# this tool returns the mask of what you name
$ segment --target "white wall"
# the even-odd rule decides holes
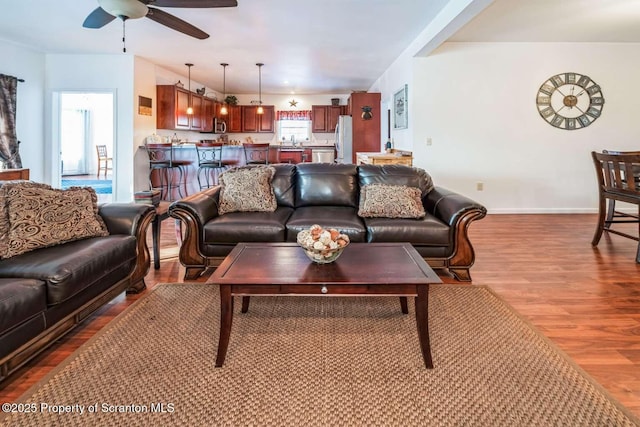
[[[481,202],[492,212],[595,212],[597,205],[597,187],[590,152],[605,149],[638,150],[640,137],[640,86],[636,84],[640,60],[640,44],[550,43],[446,43],[429,57],[414,60],[412,131],[415,164],[431,173],[436,183],[467,195]],[[553,128],[539,116],[535,101],[537,92],[542,83],[551,76],[563,72],[574,72],[588,75],[601,86],[605,101],[602,116],[587,128],[570,131]],[[484,192],[476,191],[477,182],[484,182]],[[433,139],[433,146],[426,146],[427,136]]]
[[[16,127],[17,136],[20,143],[20,151],[23,167],[30,169],[30,178],[36,181],[43,181],[45,156],[44,151],[44,117],[43,113],[44,93],[45,55],[12,43],[0,40],[0,57],[5,58],[0,64],[0,73],[17,77],[26,81],[18,83],[17,96]]]
[[[45,165],[45,179],[55,184],[57,177],[57,171],[53,171],[50,166],[59,164],[59,143],[55,128],[51,122],[53,94],[58,91],[112,91],[115,95],[116,110],[115,123],[116,128],[113,155],[114,162],[113,201],[133,201],[134,154],[134,105],[137,105],[137,95],[134,104],[134,57],[126,54],[108,55],[83,55],[49,54],[46,57],[46,78],[45,117],[47,118],[46,129],[53,129],[45,136],[45,158],[52,160],[49,165]]]

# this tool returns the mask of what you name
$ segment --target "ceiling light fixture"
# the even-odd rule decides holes
[[[143,3],[138,1],[133,2],[126,0],[98,0],[101,9],[111,15],[120,18],[122,21],[122,32],[123,52],[126,52],[126,45],[125,22],[129,19],[136,19],[144,17],[148,14],[149,10],[147,6]]]
[[[257,110],[257,114],[263,114],[264,112],[262,105],[261,96],[261,69],[264,64],[262,63],[256,63],[259,69],[259,105]]]
[[[121,0],[98,0],[98,3],[103,10],[114,16],[124,19],[136,19],[141,18],[147,15],[149,9],[145,4],[139,1]]]
[[[228,113],[227,107],[226,104],[226,67],[230,64],[226,63],[222,63],[219,65],[223,66],[223,103],[219,113],[222,115],[227,115]]]
[[[188,67],[188,81],[189,99],[187,111],[187,115],[193,115],[193,109],[191,103],[191,91],[190,87],[191,83],[191,76],[190,78],[191,72],[191,67],[195,64],[189,63],[184,64]]]

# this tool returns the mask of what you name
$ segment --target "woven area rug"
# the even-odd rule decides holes
[[[92,180],[79,180],[65,179],[63,178],[61,182],[61,189],[67,189],[72,186],[89,187],[93,187],[97,194],[112,194],[112,179]]]
[[[429,311],[434,370],[425,370],[419,347],[412,304],[409,315],[402,315],[397,297],[252,297],[249,313],[242,314],[237,300],[227,360],[223,368],[214,368],[218,335],[218,287],[194,283],[160,285],[128,309],[20,399],[35,409],[35,413],[10,414],[0,424],[15,426],[77,425],[114,426],[462,426],[634,426],[638,421],[485,286],[435,285],[431,287]]]

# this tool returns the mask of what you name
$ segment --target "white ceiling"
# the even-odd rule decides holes
[[[262,62],[262,93],[281,94],[343,93],[368,89],[373,83],[447,4],[464,4],[464,0],[238,0],[237,8],[196,9],[162,8],[212,35],[205,40],[194,39],[145,18],[126,21],[126,53],[139,56],[176,73],[187,75],[186,62],[194,63],[191,79],[222,92],[222,62],[228,62],[226,93],[256,93],[258,86],[258,62]],[[640,0],[496,0],[448,39],[464,42],[640,42]],[[118,54],[122,52],[122,22],[115,20],[98,31],[81,27],[85,17],[98,6],[96,0],[0,0],[0,38],[46,53]],[[488,0],[470,0],[480,10]]]
[[[496,0],[454,35],[448,41],[469,42],[640,42],[640,0]]]
[[[448,0],[238,0],[238,7],[205,9],[161,8],[210,34],[209,39],[199,40],[170,29],[147,18],[126,21],[126,53],[136,55],[177,73],[187,75],[186,63],[193,63],[191,79],[222,92],[222,62],[230,63],[226,73],[226,93],[256,93],[258,89],[258,62],[263,62],[262,77],[262,93],[347,93],[353,90],[367,90],[441,9]],[[17,42],[46,53],[94,53],[117,54],[122,52],[122,22],[116,19],[99,30],[82,28],[83,21],[98,5],[96,0],[0,0],[0,39]]]

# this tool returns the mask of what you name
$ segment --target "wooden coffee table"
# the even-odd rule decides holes
[[[241,313],[248,311],[250,295],[293,295],[354,296],[399,296],[402,313],[408,314],[407,297],[414,296],[417,327],[424,363],[427,368],[433,368],[430,346],[428,324],[428,292],[430,283],[442,283],[437,275],[409,243],[351,243],[334,263],[321,265],[312,263],[296,243],[239,243],[225,259],[206,282],[220,286],[221,313],[219,343],[215,366],[220,367],[224,364],[230,336],[233,314],[233,296],[243,296]]]

